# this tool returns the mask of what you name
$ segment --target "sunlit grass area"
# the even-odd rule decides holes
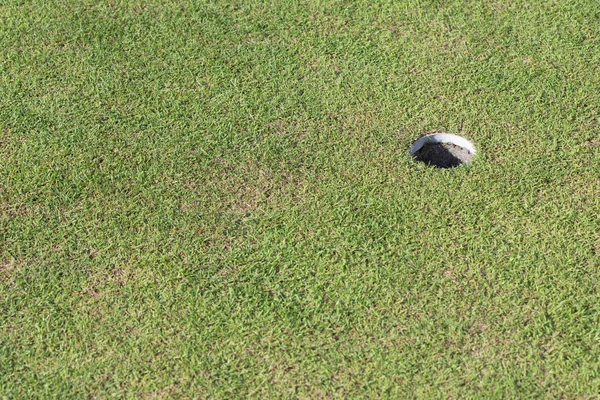
[[[596,3],[584,1],[266,1],[0,1],[0,398],[297,398],[594,397],[600,385],[600,14]],[[478,153],[469,165],[440,170],[417,162],[407,153],[413,140],[428,132],[452,132],[473,141]]]

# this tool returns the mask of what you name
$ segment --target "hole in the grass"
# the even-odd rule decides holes
[[[440,168],[452,168],[464,164],[468,164],[472,159],[476,152],[475,148],[471,142],[464,138],[456,135],[444,133],[437,133],[424,136],[418,139],[411,147],[410,154],[418,161]]]

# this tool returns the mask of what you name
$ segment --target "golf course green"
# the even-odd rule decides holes
[[[596,398],[600,392],[600,8],[595,1],[287,0],[0,0],[0,399],[209,398]],[[438,131],[460,135],[473,143],[478,151],[469,164],[446,169],[419,163],[408,152],[420,136]]]

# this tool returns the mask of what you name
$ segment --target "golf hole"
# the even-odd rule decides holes
[[[410,150],[410,154],[417,161],[440,168],[451,168],[459,166],[463,164],[468,164],[472,159],[476,152],[474,145],[466,139],[457,135],[445,133],[437,133],[424,136],[415,141]]]

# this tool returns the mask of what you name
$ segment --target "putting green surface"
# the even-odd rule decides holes
[[[600,15],[592,1],[263,1],[0,1],[0,398],[270,398],[391,397],[569,398],[597,396],[600,383]],[[407,154],[412,141],[426,132],[452,132],[474,141],[478,153],[469,165],[443,171],[416,162]]]

